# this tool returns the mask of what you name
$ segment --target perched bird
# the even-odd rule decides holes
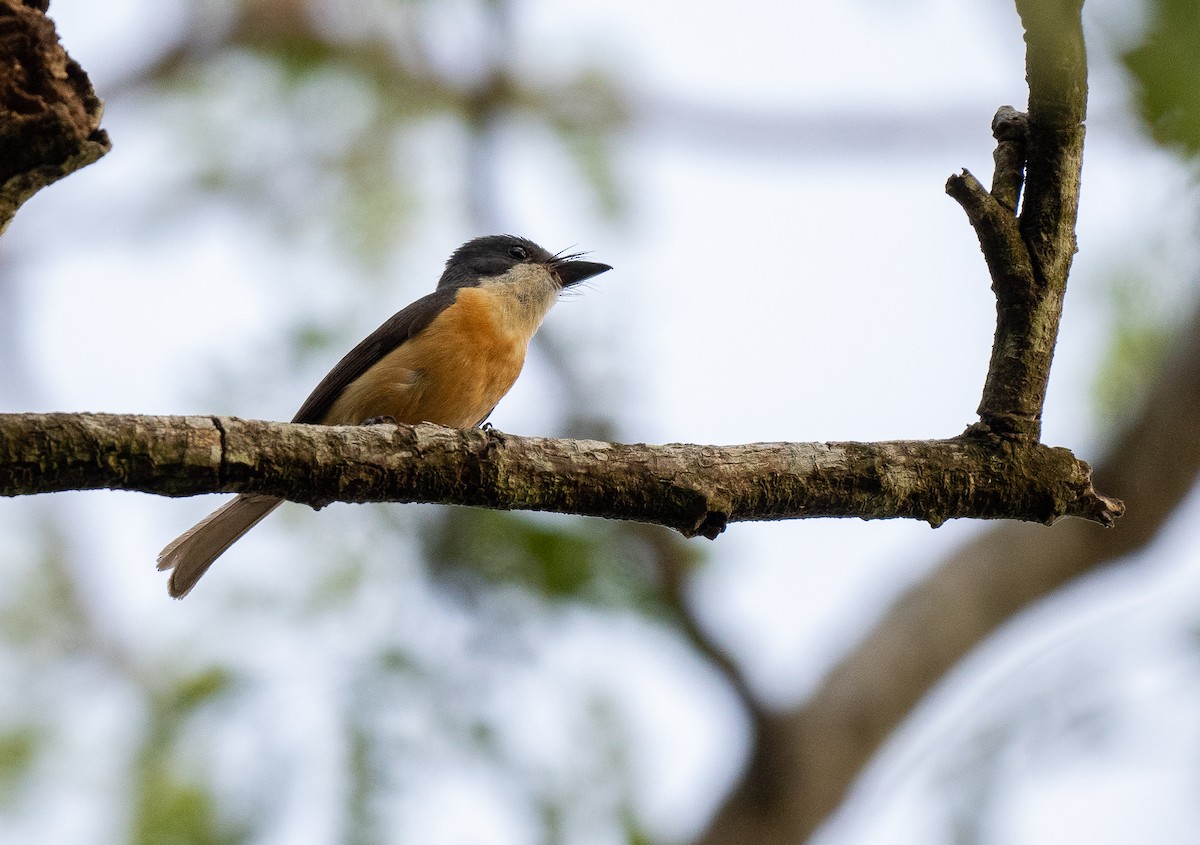
[[[304,402],[292,422],[333,425],[355,425],[380,418],[411,424],[427,422],[458,428],[473,428],[483,423],[520,374],[528,344],[562,290],[611,269],[610,265],[580,260],[579,254],[555,255],[521,236],[495,235],[471,239],[452,254],[434,292],[420,298],[390,318],[342,358]],[[240,494],[166,546],[157,558],[159,570],[172,569],[168,592],[178,599],[187,594],[220,554],[284,501],[270,496]]]

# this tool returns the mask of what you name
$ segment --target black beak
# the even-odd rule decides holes
[[[553,269],[559,280],[561,287],[565,288],[593,277],[612,269],[610,265],[601,263],[577,260],[563,260],[555,263]]]

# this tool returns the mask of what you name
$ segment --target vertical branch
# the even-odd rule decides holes
[[[965,170],[947,181],[947,192],[961,204],[979,239],[997,299],[997,332],[979,410],[980,420],[966,432],[968,436],[996,436],[1036,442],[1070,266],[1074,253],[1087,91],[1086,63],[1081,20],[1082,0],[1015,0],[1026,32],[1029,111],[1027,118],[1005,106],[992,125],[998,144],[992,192]],[[698,842],[708,845],[753,842],[763,845],[793,845],[810,837],[841,803],[853,781],[930,688],[988,632],[1042,594],[1068,580],[1075,571],[1064,572],[1062,579],[1032,578],[1036,588],[1014,590],[1002,580],[987,596],[997,605],[978,619],[969,616],[981,599],[963,601],[977,592],[970,579],[981,567],[971,566],[936,573],[903,598],[865,641],[834,668],[810,702],[759,727],[745,773]],[[1010,560],[1002,565],[981,568],[985,578],[999,578]],[[937,628],[937,621],[951,614],[952,636]]]
[[[990,194],[966,171],[949,179],[946,191],[962,205],[979,238],[997,298],[997,327],[989,369],[978,411],[981,420],[967,432],[1039,441],[1041,420],[1069,271],[1076,248],[1075,225],[1077,216],[1087,94],[1086,59],[1080,14],[1083,0],[1018,0],[1016,6],[1026,30],[1029,112],[1027,117],[1002,106],[992,125],[997,141],[996,174]],[[1024,170],[1024,201],[1017,217],[1017,200],[1022,187],[1021,166]]]
[[[1032,255],[1039,281],[1057,294],[1059,307],[1076,246],[1075,232],[1082,162],[1087,93],[1087,68],[1081,18],[1082,0],[1017,0],[1016,5],[1024,26],[1027,49],[1027,78],[1030,90],[1027,170],[1025,203],[1020,220],[1021,233]]]

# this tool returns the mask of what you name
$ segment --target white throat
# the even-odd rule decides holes
[[[533,335],[557,300],[560,288],[556,278],[545,266],[538,264],[519,264],[501,276],[484,280],[482,285],[490,293],[498,297],[503,306],[503,320],[505,329],[528,340]]]

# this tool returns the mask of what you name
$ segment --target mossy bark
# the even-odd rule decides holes
[[[1032,443],[970,437],[945,440],[865,443],[758,443],[730,446],[624,444],[514,436],[495,431],[459,430],[430,425],[406,426],[325,427],[224,418],[83,414],[0,414],[0,494],[17,495],[79,489],[113,488],[177,496],[221,491],[269,494],[317,506],[333,501],[435,502],[495,508],[555,511],[667,525],[687,536],[716,537],[729,522],[823,517],[918,518],[936,525],[953,518],[1006,518],[1049,523],[1066,515],[1109,524],[1120,513],[1121,505],[1094,492],[1089,467],[1066,450]]]

